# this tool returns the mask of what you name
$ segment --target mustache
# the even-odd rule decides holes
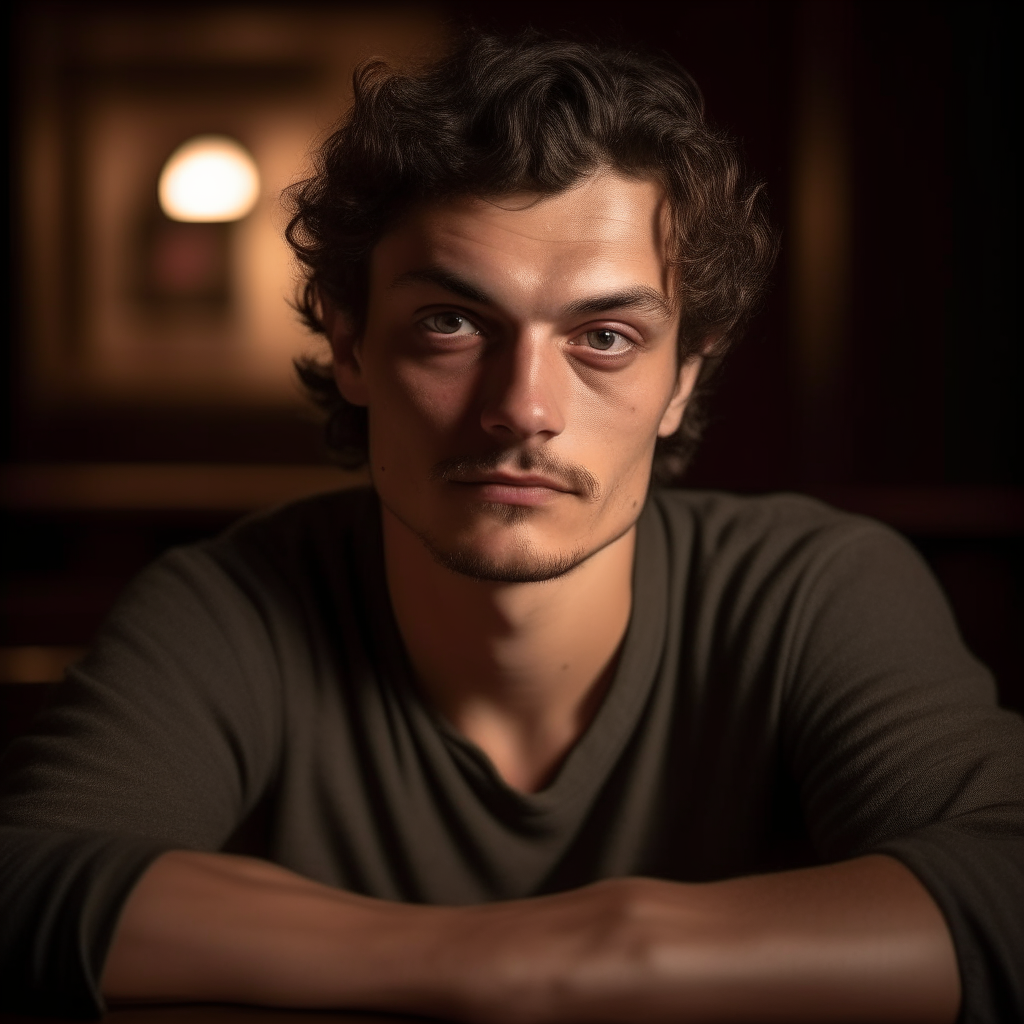
[[[551,478],[567,490],[578,494],[591,501],[599,499],[601,489],[597,478],[582,466],[562,460],[542,449],[537,450],[521,449],[514,450],[501,449],[481,455],[463,456],[442,460],[435,464],[430,475],[432,479],[448,482],[456,482],[475,473],[499,470],[513,470],[523,473],[537,473]]]

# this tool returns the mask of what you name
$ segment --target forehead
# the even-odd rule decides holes
[[[627,178],[609,170],[591,176],[569,191],[546,197],[526,194],[487,199],[467,197],[415,207],[378,245],[373,264],[386,280],[419,264],[472,272],[473,278],[486,277],[489,284],[514,283],[518,290],[547,291],[585,285],[643,283],[668,294],[666,255],[669,213],[663,189],[653,181]]]

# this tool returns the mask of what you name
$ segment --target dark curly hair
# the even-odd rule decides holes
[[[777,249],[777,237],[769,222],[762,184],[745,182],[735,145],[705,122],[701,92],[686,72],[668,60],[526,33],[510,40],[467,32],[443,58],[412,73],[397,72],[380,59],[367,60],[354,73],[354,105],[315,153],[313,174],[284,193],[292,215],[285,235],[306,274],[295,306],[311,330],[324,334],[324,300],[346,314],[361,333],[367,312],[369,256],[376,243],[414,202],[468,196],[492,197],[522,192],[550,195],[563,192],[600,167],[659,182],[666,191],[672,215],[669,260],[674,269],[681,316],[678,339],[680,360],[702,351],[706,358],[678,433],[657,442],[654,477],[663,482],[680,476],[701,437],[708,388],[729,346],[760,301]],[[299,377],[315,401],[327,412],[327,441],[342,464],[355,469],[367,459],[367,413],[341,397],[328,364],[306,356],[295,363]]]

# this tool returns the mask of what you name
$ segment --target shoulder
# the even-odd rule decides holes
[[[114,619],[143,616],[150,622],[172,622],[180,619],[201,620],[211,627],[241,618],[251,625],[273,609],[280,613],[297,604],[305,606],[312,590],[337,587],[337,579],[350,577],[354,563],[376,564],[379,528],[376,497],[368,488],[324,494],[245,517],[216,538],[170,549],[146,569],[124,591],[114,609]]]
[[[218,538],[204,546],[207,551],[214,553],[240,548],[270,548],[300,544],[328,544],[350,535],[359,535],[376,526],[378,517],[378,503],[375,492],[368,488],[357,488],[325,493],[247,516],[232,526]]]
[[[686,553],[691,571],[699,567],[756,571],[778,571],[784,566],[799,567],[803,572],[832,565],[836,568],[849,560],[862,564],[878,559],[923,570],[923,563],[909,543],[895,531],[874,519],[841,511],[811,497],[790,493],[744,496],[721,492],[668,489],[652,492],[650,505],[673,548]]]
[[[859,528],[885,528],[874,520],[844,512],[809,496],[795,493],[778,493],[748,496],[724,492],[678,488],[652,490],[651,501],[668,524],[677,526],[682,524],[699,529],[703,536],[723,538],[734,536],[739,532],[750,538],[841,531]]]
[[[367,487],[322,494],[245,517],[219,536],[178,552],[186,556],[211,561],[234,578],[271,574],[278,577],[306,576],[318,566],[347,564],[359,555],[379,546],[379,514],[376,494]]]
[[[809,497],[792,494],[746,497],[720,493],[677,490],[652,494],[650,532],[663,535],[668,551],[669,585],[686,611],[687,621],[729,647],[786,653],[806,667],[820,655],[831,663],[842,651],[894,649],[913,637],[917,662],[960,661],[964,650],[950,608],[931,571],[915,548],[894,530],[870,518],[846,513]]]

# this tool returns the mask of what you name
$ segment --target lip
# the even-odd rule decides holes
[[[569,494],[570,490],[562,481],[539,474],[512,474],[498,471],[477,473],[455,480],[459,483],[482,485],[497,485],[514,487],[537,488],[544,488]]]
[[[528,506],[534,506],[547,503],[559,495],[573,493],[563,482],[543,475],[533,474],[518,475],[499,472],[473,474],[469,477],[452,480],[456,484],[477,489],[480,499],[489,503]]]

